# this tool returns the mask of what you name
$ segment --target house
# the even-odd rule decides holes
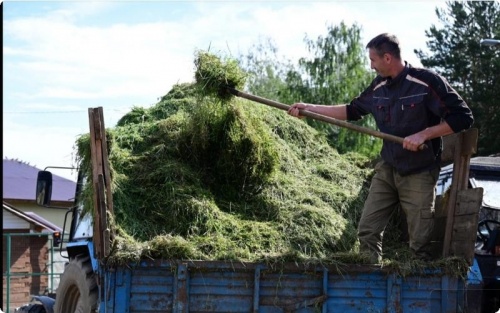
[[[58,285],[60,275],[64,269],[64,265],[67,261],[53,244],[54,238],[54,233],[63,233],[65,213],[74,203],[74,196],[76,188],[76,182],[53,174],[53,189],[51,207],[42,207],[37,205],[35,199],[37,175],[40,169],[18,160],[4,159],[3,164],[3,249],[2,253],[3,265],[3,308],[6,312],[10,312],[15,308],[30,301],[32,295],[46,294],[54,292]],[[66,234],[69,229],[69,220],[66,224]]]
[[[60,227],[63,228],[64,218],[66,210],[73,205],[74,198],[76,187],[76,182],[53,174],[53,182],[51,208],[41,207],[36,204],[35,199],[37,175],[40,169],[18,160],[3,158],[3,201],[23,212],[32,212]]]
[[[2,247],[3,273],[3,301],[7,312],[14,308],[26,303],[31,299],[31,295],[46,294],[54,287],[55,281],[59,282],[59,278],[52,275],[57,267],[61,270],[61,266],[55,265],[56,258],[54,254],[59,253],[52,248],[53,233],[62,232],[60,227],[31,212],[23,212],[3,202],[3,243]]]

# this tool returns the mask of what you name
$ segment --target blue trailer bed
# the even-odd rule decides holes
[[[376,266],[364,265],[325,266],[298,264],[289,264],[272,266],[259,263],[249,263],[202,261],[173,262],[165,261],[153,261],[105,270],[103,291],[100,312],[132,313],[163,312],[259,312],[267,313],[288,312],[403,312],[407,313],[420,312],[474,312],[474,292],[481,289],[481,279],[476,263],[472,266],[466,279],[431,273],[402,277]]]

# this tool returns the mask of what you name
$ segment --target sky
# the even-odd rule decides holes
[[[266,1],[235,0],[217,1],[124,1],[25,1],[7,0],[2,3],[3,21],[3,157],[22,161],[41,169],[48,167],[68,167],[74,165],[74,143],[79,136],[89,132],[88,109],[102,106],[106,128],[114,127],[119,119],[134,107],[150,107],[169,91],[174,84],[194,81],[194,59],[196,51],[201,50],[237,57],[244,54],[264,40],[271,39],[278,49],[278,54],[289,61],[308,56],[304,39],[327,35],[328,26],[335,26],[343,22],[349,26],[356,24],[361,27],[362,42],[364,46],[372,37],[384,32],[394,33],[400,40],[403,58],[415,66],[422,66],[412,50],[419,49],[427,51],[425,31],[433,25],[441,26],[434,9],[445,7],[445,1],[406,1],[358,0],[312,1],[284,0]],[[52,169],[55,174],[75,180],[75,171]]]

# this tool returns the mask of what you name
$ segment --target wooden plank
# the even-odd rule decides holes
[[[443,137],[443,150],[441,155],[441,159],[442,163],[449,163],[453,161],[454,159],[454,155],[455,147],[457,144],[460,134],[461,133],[456,133]]]
[[[460,241],[456,240],[458,241],[453,241],[450,246],[450,255],[458,256],[463,258],[470,264],[474,263],[473,262],[474,256],[475,240],[471,242],[472,241]]]
[[[477,227],[479,209],[482,201],[483,191],[482,187],[471,189],[461,190],[457,192],[457,197],[455,214],[452,231],[449,243],[449,255],[464,256],[467,260],[472,261],[471,256],[473,256]],[[435,226],[433,232],[433,252],[437,257],[443,252],[445,233],[446,228],[440,225],[447,225],[447,218],[446,213],[443,207],[449,196],[449,190],[444,201],[440,196],[436,199],[435,222]]]
[[[97,157],[97,139],[99,130],[98,130],[95,112],[91,107],[88,111],[89,117],[90,140],[91,158],[92,182],[94,191],[93,193],[94,219],[93,236],[93,240],[95,248],[94,250],[95,256],[98,259],[102,257],[101,253],[102,249],[102,243],[100,239],[101,237],[99,227],[96,227],[96,225],[100,225],[99,212],[99,201],[98,194],[96,191],[98,187],[96,186],[98,174],[98,167],[94,165],[98,163]]]
[[[477,226],[477,218],[472,214],[470,215],[465,215],[459,216],[455,218],[455,223],[453,231],[452,241],[466,241],[470,240],[471,242],[475,242]]]
[[[98,201],[96,204],[96,209],[98,213],[98,220],[95,224],[99,232],[98,239],[100,243],[100,247],[97,251],[99,252],[99,257],[102,258],[105,256],[104,249],[104,244],[102,235],[104,229],[103,225],[106,221],[106,215],[102,213],[105,206],[105,199],[103,199],[102,190],[103,187],[100,182],[100,178],[102,175],[102,157],[103,153],[102,148],[102,142],[101,138],[102,133],[100,127],[100,122],[98,119],[96,122],[96,128],[98,131],[99,136],[95,138],[96,151],[95,154],[96,163],[92,165],[95,166],[97,175],[94,186],[96,186],[94,192],[98,194]]]
[[[483,188],[473,188],[475,189],[460,190],[457,195],[457,206],[454,219],[453,229],[450,247],[450,255],[460,256],[464,257],[471,265],[473,260],[477,232],[478,216],[483,196]]]
[[[107,213],[112,214],[113,210],[113,205],[108,153],[107,140],[102,107],[96,108],[89,108],[89,120],[91,132],[90,134],[92,173],[92,180],[94,188],[94,236],[95,250],[96,258],[101,259],[109,254],[110,248],[111,233],[108,228],[107,217]]]
[[[104,120],[102,107],[97,107],[97,113],[99,117],[99,127],[101,136],[100,139],[100,153],[99,157],[101,162],[100,167],[100,175],[99,179],[100,187],[100,191],[103,197],[103,202],[100,209],[101,211],[101,229],[102,253],[103,257],[109,255],[109,247],[110,245],[108,236],[105,234],[109,233],[108,226],[108,219],[107,212],[109,211],[109,207],[112,202],[112,196],[110,200],[109,196],[111,193],[109,173],[109,164],[107,144],[107,139]],[[106,168],[107,169],[107,176],[106,173]]]
[[[103,167],[104,180],[106,188],[107,202],[107,208],[110,213],[113,213],[113,199],[111,185],[110,165],[109,162],[109,153],[108,149],[106,132],[104,120],[102,106],[99,109],[99,114],[101,122],[101,131],[103,135],[102,142],[102,151],[104,152],[102,161]]]
[[[100,136],[99,141],[98,157],[100,161],[99,167],[100,183],[99,181],[100,194],[101,192],[104,200],[100,203],[101,207],[100,210],[101,214],[100,218],[101,222],[100,230],[102,245],[102,250],[101,252],[103,256],[108,256],[110,249],[110,230],[107,222],[108,218],[107,214],[113,214],[113,200],[111,186],[110,169],[109,162],[107,140],[103,111],[103,107],[99,107],[95,110],[98,117],[98,123]]]
[[[446,202],[447,206],[446,208],[447,214],[446,224],[443,245],[443,257],[447,257],[449,255],[453,226],[455,212],[456,200],[458,188],[461,184],[459,183],[460,175],[460,167],[462,162],[461,149],[457,149],[462,143],[462,136],[458,136],[453,149],[454,155],[453,160],[453,168],[452,181],[449,192],[449,195]]]
[[[455,145],[456,147],[461,136],[463,141],[461,152],[462,155],[472,155],[477,153],[478,128],[472,128],[463,132],[451,134],[443,137],[443,150],[441,155],[441,159],[442,163],[447,164],[453,162],[455,153]]]
[[[483,188],[479,187],[480,188],[475,188],[463,190],[458,191],[457,198],[455,216],[467,215],[478,215],[479,211],[482,202],[483,194]]]
[[[447,215],[443,246],[443,257],[448,256],[452,250],[456,255],[456,251],[451,248],[451,244],[453,240],[453,236],[457,234],[454,231],[454,227],[457,211],[462,212],[467,212],[467,206],[470,206],[474,200],[469,201],[469,197],[475,198],[475,194],[461,193],[460,192],[468,189],[469,171],[471,154],[476,152],[478,129],[470,129],[459,133],[455,136],[447,138],[446,143],[449,147],[448,149],[453,151],[453,171],[452,182],[450,187],[449,196],[446,201]],[[468,257],[474,251],[474,247],[466,247],[472,251],[468,251],[460,250]],[[458,208],[461,200],[463,202],[462,207]],[[476,190],[471,193],[477,193]],[[475,231],[471,232],[475,235]],[[480,209],[478,204],[477,209]]]
[[[98,179],[97,188],[99,200],[99,204],[100,224],[98,225],[101,236],[102,245],[101,254],[103,256],[107,256],[109,253],[109,248],[110,244],[106,239],[105,232],[106,234],[108,228],[107,221],[106,190],[104,180],[104,176],[101,174],[99,174]]]
[[[466,156],[467,155],[472,155],[476,153],[477,153],[478,133],[478,129],[476,128],[472,128],[462,133],[463,134],[463,138],[462,151],[461,150],[462,155]]]

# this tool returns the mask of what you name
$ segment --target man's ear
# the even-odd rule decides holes
[[[392,59],[392,55],[391,55],[388,53],[384,53],[383,57],[386,62],[387,63],[391,63]]]

